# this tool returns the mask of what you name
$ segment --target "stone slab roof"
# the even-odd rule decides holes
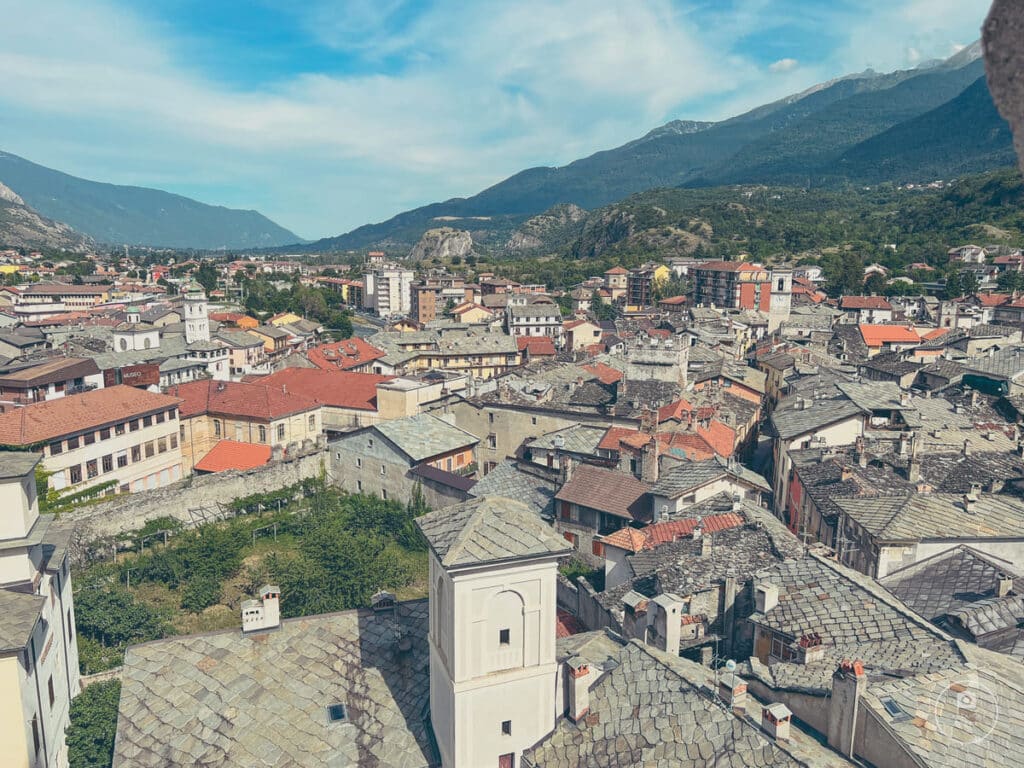
[[[652,489],[653,494],[673,498],[693,489],[722,478],[729,478],[767,492],[772,489],[764,477],[748,469],[738,462],[731,462],[718,456],[704,461],[684,462],[670,469],[662,475]]]
[[[443,567],[465,566],[533,557],[567,554],[572,548],[548,525],[540,520],[536,512],[521,501],[498,497],[485,497],[442,508],[417,518],[416,522]]]
[[[552,502],[557,488],[556,483],[527,471],[521,470],[513,460],[506,460],[500,463],[475,483],[470,492],[473,497],[497,496],[519,500],[542,515],[553,513]]]
[[[373,427],[416,462],[476,445],[479,441],[476,437],[441,419],[429,414],[419,414],[414,416],[381,422]]]
[[[18,651],[25,648],[33,630],[40,617],[42,609],[46,601],[45,597],[9,589],[0,589],[0,613],[4,617],[0,625],[0,652],[9,652]]]
[[[787,398],[771,415],[769,425],[773,433],[785,440],[790,439],[863,414],[863,409],[855,403],[845,397],[825,400],[813,400],[801,409],[797,398]]]
[[[773,744],[757,727],[733,715],[724,705],[700,691],[705,673],[695,663],[662,653],[634,639],[619,652],[616,666],[599,678],[589,691],[590,713],[578,724],[561,717],[552,734],[524,753],[522,763],[527,768],[576,768],[580,766],[634,766],[638,768],[660,768],[664,766],[795,766],[799,764]]]
[[[394,614],[362,609],[283,621],[278,630],[242,635],[238,629],[172,638],[130,647],[126,655],[113,763],[116,768],[164,768],[206,765],[228,768],[372,765],[399,768],[426,768],[440,765],[427,722],[429,680],[427,639],[428,611],[426,600],[400,604]],[[344,704],[347,716],[344,722],[330,722],[327,707],[337,703]],[[400,646],[399,638],[412,641]]]
[[[984,494],[967,509],[960,494],[924,493],[871,499],[859,498],[837,499],[836,503],[843,512],[881,541],[917,541],[929,539],[988,538],[1024,538],[1024,501],[1009,496]]]

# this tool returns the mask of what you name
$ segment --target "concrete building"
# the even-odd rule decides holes
[[[415,276],[412,270],[392,264],[382,264],[366,271],[364,278],[364,307],[372,310],[382,317],[407,316],[411,311],[411,286]]]
[[[560,310],[557,304],[538,303],[521,306],[508,306],[507,311],[506,322],[508,333],[513,337],[530,336],[548,336],[555,341],[556,346],[561,346],[564,336],[564,330]]]
[[[50,400],[102,387],[105,379],[93,359],[58,357],[31,364],[22,363],[0,370],[0,403],[23,405]]]
[[[773,285],[771,272],[762,265],[739,261],[709,261],[692,267],[691,272],[693,279],[693,304],[723,308],[755,310],[770,312],[774,301],[779,311],[783,310],[786,295],[791,293],[791,276],[779,275],[783,281],[780,286]]]
[[[124,385],[106,388],[14,409],[0,415],[0,444],[13,449],[43,445],[43,467],[50,473],[49,486],[55,490],[83,490],[93,486],[103,486],[102,493],[135,492],[167,485],[182,478],[182,458],[179,443],[179,399]]]
[[[40,454],[8,452],[0,462],[0,609],[3,615],[0,637],[0,747],[3,765],[13,768],[66,768],[69,761],[63,733],[68,726],[70,702],[80,689],[72,586],[66,549],[72,532],[71,527],[55,520],[53,515],[39,515],[34,471],[41,458]]]

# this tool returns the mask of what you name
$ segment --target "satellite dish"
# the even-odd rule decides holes
[[[737,666],[736,662],[734,660],[730,659],[725,662],[725,669],[729,672],[734,672]]]

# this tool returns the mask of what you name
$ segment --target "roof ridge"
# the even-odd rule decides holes
[[[485,505],[487,504],[488,497],[481,497],[475,505],[473,513],[467,518],[459,532],[441,560],[442,565],[455,559],[464,549],[468,542],[469,536],[482,517]]]

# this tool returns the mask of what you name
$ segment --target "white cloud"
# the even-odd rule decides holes
[[[776,73],[788,72],[794,70],[799,66],[799,62],[793,58],[784,58],[776,61],[769,65],[769,71]]]
[[[762,1],[741,3],[734,19],[723,18],[710,27],[669,0],[612,0],[599,4],[580,0],[460,3],[440,0],[427,10],[410,13],[402,0],[328,0],[280,7],[302,9],[307,29],[322,43],[367,61],[400,56],[408,65],[396,74],[344,76],[312,73],[246,89],[208,78],[183,57],[172,31],[137,14],[129,3],[112,0],[50,0],[42,4],[0,0],[0,109],[4,114],[3,148],[75,174],[117,182],[160,186],[226,205],[256,208],[307,237],[334,234],[419,204],[473,193],[527,166],[563,163],[636,137],[668,119],[723,117],[863,66],[866,52],[890,51],[903,65],[908,44],[933,55],[963,37],[961,4],[971,6],[979,23],[985,0],[913,0],[893,8],[878,0],[849,31],[849,42],[829,64],[782,59],[765,69],[731,50],[738,29],[755,30],[758,14],[772,12]],[[934,22],[936,3],[957,22]]]

